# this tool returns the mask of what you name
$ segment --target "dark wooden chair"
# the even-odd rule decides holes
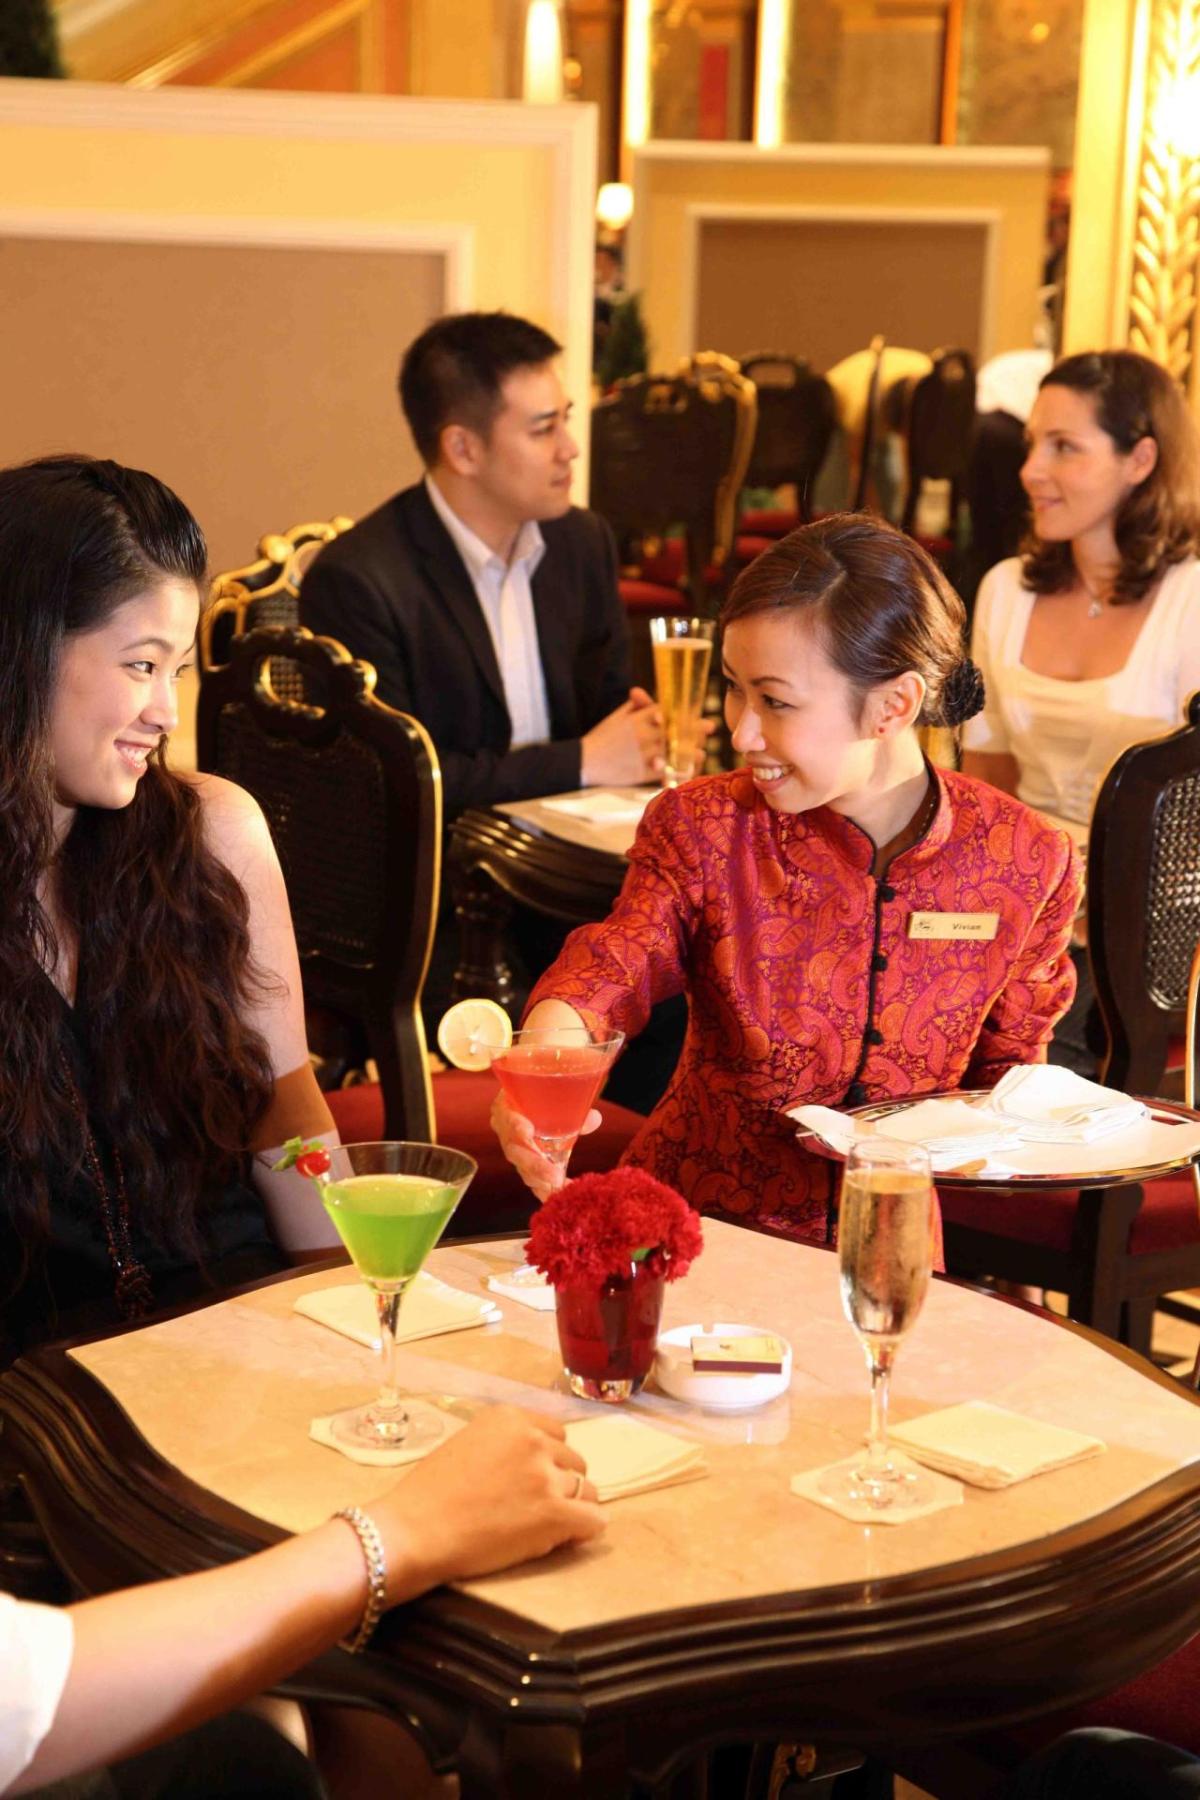
[[[735,512],[752,439],[754,390],[729,359],[693,361],[693,365],[675,374],[637,376],[621,383],[592,410],[590,505],[610,522],[621,546],[627,580],[660,590],[643,596],[622,584],[629,610],[688,612],[706,616],[714,612],[732,548]],[[663,541],[667,533],[682,528],[682,549]]]
[[[1200,936],[1200,698],[1199,693],[1191,698],[1186,725],[1167,736],[1129,748],[1114,762],[1098,795],[1089,842],[1087,910],[1090,959],[1109,1044],[1101,1079],[1119,1090],[1154,1097],[1163,1086],[1170,1044],[1186,1029],[1189,973]],[[1177,1289],[1200,1287],[1200,1229],[1195,1172],[1191,1171],[1082,1196],[1071,1190],[1035,1193],[945,1190],[942,1197],[947,1267],[953,1274],[994,1276],[1068,1293],[1070,1315],[1148,1354],[1153,1310],[1159,1297]]]
[[[931,371],[913,385],[907,399],[907,487],[901,518],[902,530],[912,535],[922,485],[927,478],[950,481],[950,536],[952,540],[970,458],[975,419],[975,368],[970,353],[960,349],[936,350]]]
[[[332,1069],[378,1067],[378,1080],[329,1092],[330,1108],[346,1142],[390,1138],[445,1141],[474,1155],[481,1169],[454,1220],[456,1234],[523,1228],[533,1199],[504,1158],[488,1122],[496,1085],[489,1073],[430,1072],[419,1004],[438,907],[443,831],[441,781],[436,752],[422,725],[374,698],[374,670],[337,644],[299,627],[260,627],[231,641],[227,663],[202,676],[197,732],[200,767],[226,776],[251,792],[264,809],[280,856],[298,942],[310,1043]],[[581,1141],[574,1168],[610,1167],[641,1119],[607,1105],[605,1127]],[[282,664],[291,664],[303,702],[278,693],[273,676]]]
[[[780,353],[760,352],[741,360],[741,372],[755,383],[757,394],[757,424],[744,485],[753,488],[777,488],[786,484],[795,485],[796,508],[742,515],[739,525],[738,555],[743,558],[743,538],[779,537],[812,519],[812,491],[828,451],[836,423],[836,401],[828,382],[803,360]]]
[[[220,665],[227,657],[232,640],[258,626],[299,625],[299,587],[306,568],[324,545],[351,527],[354,521],[342,515],[327,522],[307,522],[280,533],[269,533],[258,542],[258,558],[248,566],[217,574],[210,586],[208,604],[202,616],[199,637],[199,662],[201,673]],[[286,667],[276,672],[277,678],[286,682],[289,673]],[[299,692],[289,697],[304,698]]]

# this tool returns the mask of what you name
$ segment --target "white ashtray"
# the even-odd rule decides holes
[[[679,1326],[659,1335],[653,1374],[659,1386],[671,1396],[709,1410],[728,1412],[748,1410],[763,1405],[787,1391],[792,1373],[792,1348],[778,1333],[759,1325],[719,1322]],[[773,1336],[784,1346],[783,1368],[779,1372],[731,1373],[694,1370],[692,1356],[692,1338],[708,1334],[727,1338]]]

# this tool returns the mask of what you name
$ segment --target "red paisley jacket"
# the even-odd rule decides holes
[[[983,783],[938,770],[939,806],[923,837],[893,858],[879,881],[870,874],[875,847],[859,826],[824,807],[793,815],[771,811],[745,771],[695,781],[655,799],[643,817],[623,888],[607,920],[574,931],[529,1000],[565,1000],[589,1021],[636,1035],[656,1002],[686,991],[690,1020],[678,1068],[667,1092],[621,1159],[648,1169],[704,1211],[789,1236],[820,1241],[832,1237],[831,1165],[801,1148],[783,1108],[808,1101],[839,1106],[938,1090],[992,1086],[1011,1066],[1042,1061],[1053,1026],[1069,1005],[1075,982],[1067,951],[1082,880],[1071,839],[1039,814]],[[993,940],[910,938],[910,913],[998,913]]]

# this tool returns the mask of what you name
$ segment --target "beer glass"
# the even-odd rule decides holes
[[[676,787],[696,773],[696,755],[704,739],[700,728],[711,660],[715,627],[713,620],[670,616],[653,618],[649,621],[658,702],[663,715],[665,732],[664,786]]]

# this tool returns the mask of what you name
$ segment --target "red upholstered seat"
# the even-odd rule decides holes
[[[964,1227],[993,1231],[1002,1227],[1007,1236],[1065,1253],[1070,1249],[1078,1200],[1076,1190],[1028,1192],[1012,1189],[1005,1191],[969,1190],[940,1192],[944,1220]],[[1164,1177],[1145,1185],[1143,1202],[1130,1232],[1129,1254],[1136,1256],[1200,1243],[1200,1214],[1193,1177],[1187,1173]]]
[[[503,1153],[488,1120],[497,1088],[491,1074],[450,1071],[433,1076],[437,1141],[472,1155],[480,1168],[452,1223],[454,1236],[524,1229],[534,1204],[533,1196]],[[613,1167],[643,1120],[641,1116],[611,1102],[601,1103],[602,1125],[594,1132],[580,1138],[571,1156],[571,1174],[605,1171]],[[374,1141],[382,1136],[384,1124],[382,1090],[375,1082],[329,1092],[326,1096],[343,1142]]]
[[[769,509],[751,509],[743,512],[739,519],[739,532],[775,540],[787,535],[801,524],[800,514],[794,509]]]
[[[772,548],[780,540],[764,535],[739,535],[735,542],[735,558],[739,566],[744,566],[755,560],[760,555]]]
[[[621,601],[627,612],[637,615],[682,615],[691,613],[690,602],[686,594],[677,587],[630,577],[621,577],[618,584]]]
[[[1080,1707],[1007,1730],[1005,1740],[1019,1745],[1030,1754],[1069,1730],[1087,1726],[1117,1727],[1161,1739],[1200,1756],[1200,1636],[1195,1637],[1168,1658],[1125,1685]]]
[[[674,587],[683,581],[685,574],[685,547],[683,539],[669,539],[661,542],[657,551],[652,555],[644,557],[640,565],[640,577],[651,583]],[[723,578],[722,566],[714,562],[705,566],[703,578],[706,588],[719,588]]]

